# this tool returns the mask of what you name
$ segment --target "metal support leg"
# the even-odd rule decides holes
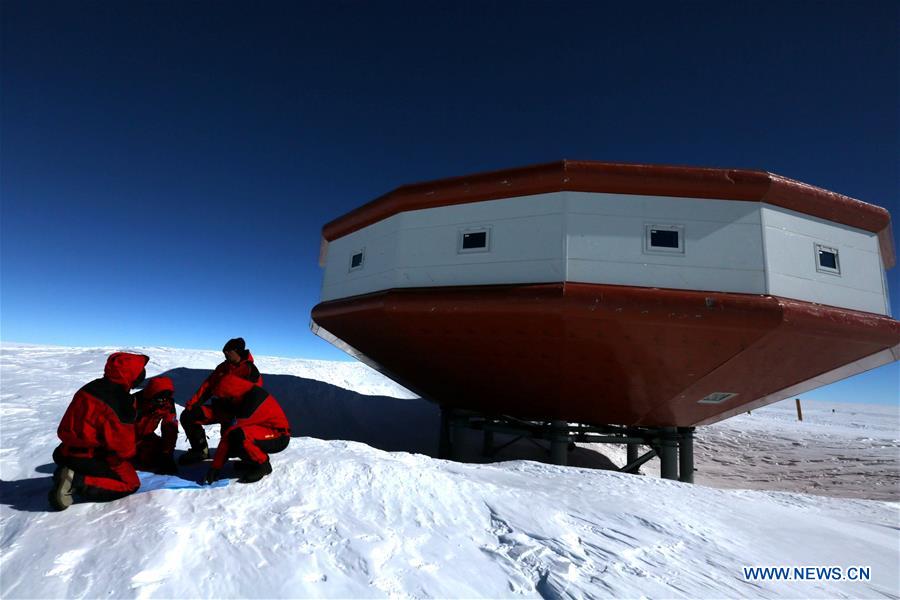
[[[680,436],[679,445],[679,469],[680,473],[679,480],[683,482],[690,483],[694,482],[693,438],[694,427],[678,428]]]
[[[567,424],[565,421],[553,421],[551,425],[552,429],[550,453],[551,463],[559,465],[567,465],[569,438]]]
[[[483,437],[483,443],[482,454],[485,458],[489,458],[493,455],[494,449],[494,432],[489,430],[485,430]]]
[[[450,429],[451,413],[450,409],[441,407],[439,440],[438,457],[442,459],[449,459],[451,454],[451,433]]]
[[[634,462],[638,458],[639,452],[639,448],[638,444],[633,444],[629,443],[627,446],[627,453],[626,464],[630,464]]]
[[[465,427],[467,422],[466,418],[452,412],[449,419],[449,435],[450,445],[449,443],[450,452],[449,459],[456,461],[463,462],[462,451],[462,433],[460,429]]]
[[[658,455],[655,449],[651,448],[648,452],[625,465],[625,466],[619,469],[620,472],[635,474],[639,474],[639,468],[645,463]]]
[[[661,478],[674,480],[678,480],[678,440],[677,429],[672,427],[662,428],[660,442],[660,474]]]

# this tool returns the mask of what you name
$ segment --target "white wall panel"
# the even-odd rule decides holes
[[[586,283],[606,283],[606,284],[722,292],[758,294],[765,286],[764,272],[760,270],[746,270],[702,268],[645,263],[631,263],[570,259],[568,265],[568,281]]]
[[[540,196],[524,197],[411,211],[389,218],[394,223],[378,229],[377,223],[330,243],[321,300],[329,300],[393,288],[441,285],[477,285],[552,282],[565,280],[563,218],[564,194],[557,193]],[[459,232],[474,227],[490,227],[490,252],[457,253]],[[366,247],[366,263],[364,269],[348,272],[350,256],[362,247]]]
[[[562,282],[565,278],[563,261],[556,259],[550,260],[538,260],[495,262],[467,265],[465,269],[450,265],[400,268],[397,272],[397,287],[421,287],[439,285],[479,285],[545,283]]]
[[[803,235],[847,247],[854,247],[870,252],[878,252],[878,236],[874,233],[834,223],[826,220],[766,204],[761,204],[766,228],[788,231],[798,235]]]
[[[725,223],[760,224],[760,203],[742,201],[651,196],[579,192],[567,192],[567,213],[572,214],[584,214],[678,220],[709,221]]]
[[[432,208],[405,212],[401,214],[403,229],[451,225],[489,223],[493,221],[508,220],[525,217],[560,214],[565,210],[565,192],[556,192],[544,194]]]
[[[843,290],[821,285],[816,285],[807,280],[778,273],[772,273],[770,277],[770,284],[776,291],[771,295],[827,305],[880,314],[886,314],[883,294],[869,292],[862,290]]]
[[[764,205],[762,216],[770,294],[774,295],[881,314],[888,314],[882,267],[876,234],[837,224],[770,205]],[[817,271],[816,243],[837,249],[841,275]]]
[[[419,210],[398,214],[329,243],[322,293],[324,301],[394,288],[426,286],[543,283],[567,281],[773,295],[883,314],[888,312],[877,235],[772,206],[753,202],[564,192]],[[649,224],[683,226],[684,253],[650,254],[644,251],[645,226]],[[489,226],[491,252],[458,253],[460,229]],[[815,243],[838,248],[841,276],[816,271]],[[365,248],[365,268],[349,271],[351,254]]]
[[[487,224],[490,228],[490,252],[457,254],[457,243],[460,229],[468,229],[470,224],[411,229],[400,232],[398,250],[403,264],[414,267],[476,264],[563,258],[563,232],[562,215],[552,215],[492,221]],[[472,225],[484,225],[480,220]]]
[[[592,215],[571,215],[567,215],[568,248],[569,259],[600,260],[608,262],[653,263],[699,267],[748,269],[762,272],[764,268],[760,228],[758,224],[731,224],[701,221],[662,219],[608,217]],[[668,255],[648,254],[644,252],[644,224],[676,224],[684,226],[684,255]]]
[[[372,226],[329,243],[323,282],[322,299],[332,299],[362,294],[382,289],[388,289],[393,286],[397,257],[398,232],[389,228],[376,228]],[[366,250],[364,268],[352,271],[349,270],[351,255],[362,249]],[[385,235],[376,236],[379,231]]]
[[[567,216],[568,250],[568,281],[759,294],[766,293],[763,251],[758,203],[714,200],[572,193]],[[645,226],[649,225],[682,225],[684,238],[684,254],[667,254],[647,253],[644,249]]]

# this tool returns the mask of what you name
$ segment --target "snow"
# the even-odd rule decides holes
[[[874,405],[801,401],[804,421],[798,422],[794,401],[789,400],[703,428],[696,444],[696,452],[703,457],[696,479],[698,483],[728,488],[747,488],[770,490],[786,490],[831,496],[900,501],[900,405]]]
[[[145,475],[140,493],[109,504],[76,504],[60,514],[46,510],[56,425],[76,389],[101,374],[107,354],[120,348],[70,348],[3,344],[0,359],[0,598],[363,597],[651,597],[899,597],[900,517],[898,482],[900,423],[896,407],[804,404],[804,423],[797,423],[792,401],[697,430],[698,486],[658,479],[651,462],[644,476],[519,460],[486,464],[457,463],[433,458],[437,409],[362,364],[258,356],[257,364],[297,430],[287,450],[271,457],[275,473],[254,485],[240,485],[231,477],[219,488],[200,488],[189,482],[203,473],[203,465],[182,471],[183,479]],[[147,374],[167,373],[176,380],[177,400],[181,404],[222,356],[218,352],[139,347],[152,358]],[[742,566],[871,566],[872,581],[745,581]],[[624,448],[593,445],[577,449],[573,462],[601,465],[624,460]],[[501,458],[526,455],[525,446],[514,445]],[[208,428],[213,446],[218,432]],[[179,450],[188,448],[182,433]]]

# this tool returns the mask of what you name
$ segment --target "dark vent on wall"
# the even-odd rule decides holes
[[[724,392],[715,392],[710,394],[697,402],[703,404],[720,404],[732,398],[737,395],[736,393]]]

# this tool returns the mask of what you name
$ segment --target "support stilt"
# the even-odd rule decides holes
[[[493,456],[494,448],[494,432],[486,429],[483,436],[483,442],[482,455],[486,458]]]
[[[483,434],[481,452],[484,459],[489,459],[521,440],[534,444],[546,452],[551,463],[561,465],[569,464],[569,455],[577,443],[626,444],[627,464],[617,470],[621,472],[638,473],[640,467],[656,456],[660,457],[660,474],[662,478],[693,483],[694,466],[693,447],[694,427],[649,427],[571,423],[564,420],[542,421],[524,419],[511,415],[485,415],[469,410],[442,408],[440,422],[439,457],[452,460],[475,459],[475,454],[463,452],[462,441],[464,429],[481,430]],[[495,443],[497,434],[504,437],[499,444]],[[647,452],[641,454],[642,446],[647,446]]]
[[[662,434],[659,441],[660,451],[660,474],[661,478],[674,480],[678,480],[678,442],[677,429],[672,427],[662,428]]]
[[[440,431],[439,438],[438,457],[442,459],[449,459],[451,454],[451,436],[450,427],[451,413],[450,409],[444,408],[442,406],[440,413]]]
[[[627,443],[627,453],[626,464],[630,464],[634,462],[638,458],[639,452],[639,444]]]
[[[645,463],[657,456],[657,452],[652,447],[650,450],[640,457],[628,462],[625,466],[618,470],[622,472],[633,474],[637,474],[640,467]]]
[[[461,417],[456,411],[451,411],[449,419],[449,456],[450,460],[459,461],[463,461],[462,452],[462,433],[460,430],[461,427],[465,427],[465,417]]]
[[[568,461],[568,446],[570,441],[567,429],[567,423],[564,421],[553,421],[551,425],[552,428],[550,450],[550,456],[552,464],[562,465],[566,465]]]
[[[694,427],[686,427],[677,429],[680,435],[679,446],[679,479],[681,482],[694,483],[693,437]]]

